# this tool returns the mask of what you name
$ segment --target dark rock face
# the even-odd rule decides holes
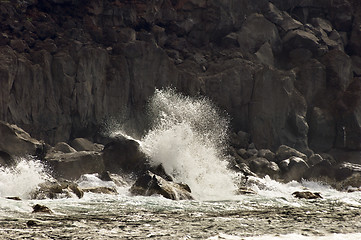
[[[18,4],[12,1],[4,1],[0,10],[1,25],[0,44],[0,120],[16,124],[38,139],[42,139],[52,145],[80,137],[95,139],[104,120],[109,117],[121,117],[129,120],[131,127],[141,134],[147,127],[146,115],[143,110],[148,98],[154,93],[154,89],[171,86],[188,95],[205,95],[230,114],[234,132],[243,131],[250,133],[250,139],[259,150],[263,148],[276,151],[281,144],[287,145],[306,153],[309,147],[320,153],[336,147],[360,150],[359,138],[361,134],[360,107],[359,69],[356,62],[361,55],[360,4],[354,0],[290,1],[197,1],[68,1],[56,0],[50,1],[24,1]],[[5,164],[8,152],[0,150],[0,161]],[[347,135],[346,144],[343,144],[343,126]]]
[[[163,197],[174,200],[191,200],[193,199],[190,188],[186,184],[176,183],[168,181],[161,177],[150,172],[151,171],[147,171],[141,176],[140,176],[131,188],[130,191],[132,194],[139,195],[150,196],[156,194],[162,195]]]

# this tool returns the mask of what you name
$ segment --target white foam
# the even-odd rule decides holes
[[[3,197],[12,196],[16,196],[22,198],[29,198],[30,192],[34,190],[38,185],[48,179],[49,177],[45,170],[44,166],[41,162],[37,160],[21,158],[15,166],[11,167],[0,167],[0,196]]]
[[[168,174],[172,175],[176,181],[187,183],[190,187],[194,196],[200,199],[215,200],[226,199],[233,194],[236,188],[232,178],[232,173],[227,170],[226,163],[226,157],[223,152],[227,135],[228,120],[220,116],[217,111],[207,99],[192,99],[176,93],[172,90],[157,90],[150,102],[150,113],[153,119],[153,127],[142,140],[143,144],[141,145],[144,151],[150,158],[151,162],[155,165],[162,164]]]

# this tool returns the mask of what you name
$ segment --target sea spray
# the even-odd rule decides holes
[[[16,196],[24,199],[29,198],[29,194],[41,183],[45,181],[51,177],[46,173],[44,165],[38,160],[31,159],[19,158],[17,162],[14,166],[10,167],[0,167],[0,197]]]
[[[156,90],[154,95],[149,102],[149,113],[152,120],[152,127],[147,134],[143,137],[141,145],[144,151],[149,157],[151,164],[156,165],[162,164],[166,172],[171,175],[177,181],[187,183],[190,187],[194,196],[198,199],[217,200],[226,199],[234,195],[236,187],[233,181],[233,175],[227,168],[227,157],[224,153],[226,145],[228,125],[229,121],[226,117],[222,117],[218,110],[212,104],[207,98],[192,98],[184,96],[171,89],[166,90]]]

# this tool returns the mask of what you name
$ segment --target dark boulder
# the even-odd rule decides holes
[[[53,171],[54,175],[58,178],[62,178],[74,180],[78,179],[81,175],[89,173],[102,173],[105,169],[102,154],[98,152],[87,152],[84,151],[80,152],[73,152],[69,153],[53,152],[46,155],[45,160],[48,165]]]
[[[318,199],[323,197],[319,194],[321,193],[315,192],[304,191],[302,192],[297,191],[291,194],[293,195],[293,196],[297,198],[306,199]]]
[[[176,183],[168,181],[161,177],[156,175],[149,171],[147,171],[141,176],[140,176],[130,189],[130,192],[135,195],[140,195],[149,196],[157,194],[161,195],[166,198],[174,200],[189,200],[193,199],[192,194],[191,196],[191,191],[188,185],[181,183]]]
[[[32,199],[53,199],[64,198],[68,198],[72,197],[71,194],[75,194],[78,198],[82,198],[83,196],[83,191],[79,188],[77,184],[73,182],[65,180],[61,180],[57,181],[48,181],[38,185],[40,186],[38,188],[30,194]]]
[[[279,162],[283,160],[288,159],[292,157],[297,157],[302,159],[305,161],[307,161],[307,156],[304,154],[298,151],[297,150],[285,145],[281,145],[278,149],[276,153],[276,158],[277,162]]]
[[[291,157],[291,158],[281,161],[279,164],[283,174],[283,178],[286,182],[294,180],[296,181],[300,181],[304,176],[305,172],[309,169],[309,165],[301,158],[297,157]]]
[[[258,176],[263,177],[267,175],[274,179],[277,178],[280,172],[280,170],[278,166],[275,162],[271,162],[264,158],[258,157],[257,158],[251,159],[249,163],[250,169],[250,170],[258,175]]]
[[[48,207],[43,205],[37,204],[33,206],[33,212],[31,213],[46,213],[50,214],[53,213]]]
[[[146,155],[141,151],[140,146],[138,142],[132,139],[122,136],[118,136],[111,142],[105,145],[103,152],[102,150],[103,156],[105,169],[111,172],[116,173],[122,171],[128,173],[136,172],[140,172],[147,168],[148,164],[147,165]]]
[[[33,138],[26,132],[22,129],[15,125],[11,125],[11,124],[0,121],[0,159],[0,163],[3,162],[7,163],[12,162],[11,158],[12,159],[16,157],[20,157],[29,155],[38,156],[42,156],[44,149],[43,143]]]

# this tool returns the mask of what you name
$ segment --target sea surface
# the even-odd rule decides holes
[[[242,195],[235,194],[240,182],[245,182],[243,176],[227,169],[228,156],[226,154],[229,118],[205,98],[188,98],[169,89],[156,91],[155,95],[150,99],[148,109],[151,122],[151,127],[138,142],[149,158],[149,162],[155,165],[162,164],[167,173],[173,177],[175,181],[188,183],[196,200],[181,200],[177,201],[166,199],[161,196],[133,196],[128,192],[133,181],[126,179],[127,184],[120,186],[100,180],[96,174],[87,174],[77,181],[80,187],[91,187],[100,186],[115,187],[119,193],[115,195],[85,193],[83,198],[79,199],[75,196],[70,198],[37,200],[30,199],[30,193],[37,188],[39,184],[51,178],[49,172],[39,160],[28,158],[19,159],[17,164],[11,168],[0,168],[0,239],[193,239],[320,239],[324,240],[341,239],[361,239],[361,192],[340,192],[322,183],[305,181],[299,182],[280,183],[268,178],[249,178],[246,184],[256,194]],[[312,200],[299,199],[292,196],[292,192],[305,190],[319,192],[323,198]],[[107,126],[106,134],[113,135],[121,134],[126,136],[128,131],[117,125]],[[52,210],[53,214],[39,213],[31,213],[35,204],[45,205]],[[21,201],[6,199],[13,196],[21,197]]]

